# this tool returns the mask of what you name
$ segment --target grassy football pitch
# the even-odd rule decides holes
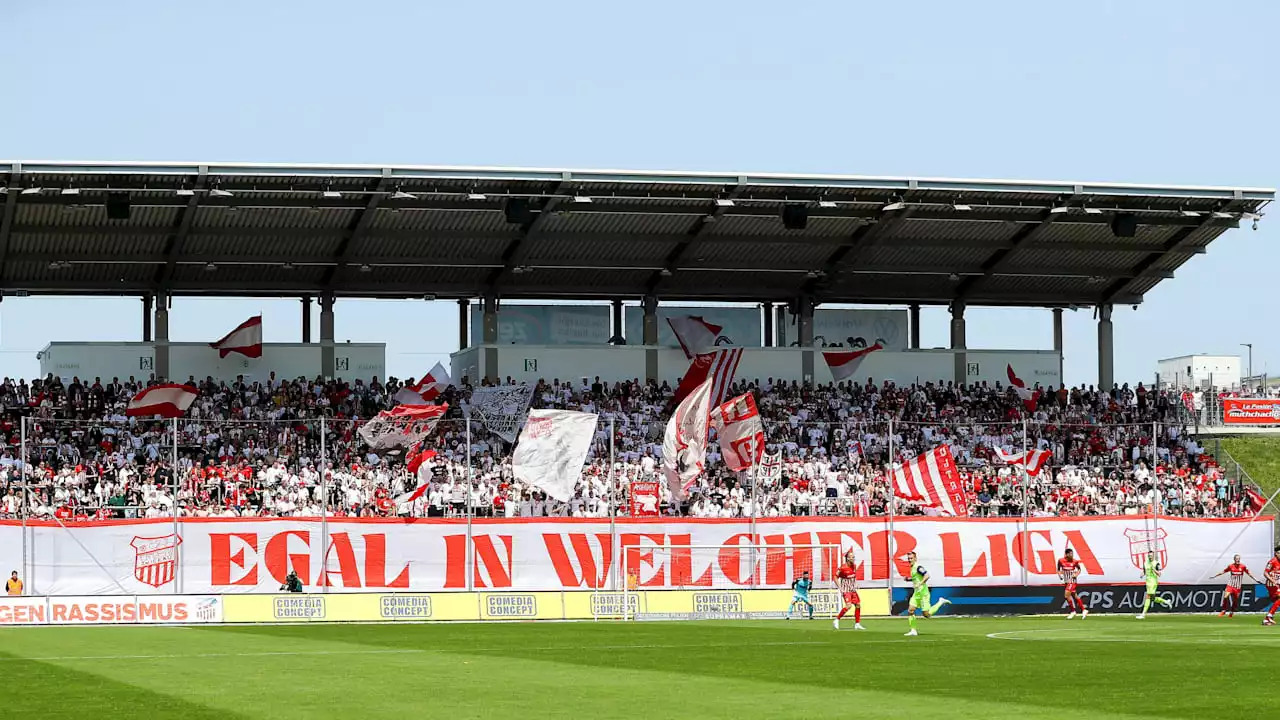
[[[920,637],[906,638],[903,619],[868,619],[866,632],[834,631],[829,621],[281,626],[182,628],[151,627],[11,628],[0,630],[0,697],[9,717],[58,718],[446,718],[877,718],[928,717],[992,719],[1265,716],[1271,706],[1280,633],[1260,626],[1260,617],[1156,616],[1140,621],[1127,616],[984,619],[946,618],[920,622]]]

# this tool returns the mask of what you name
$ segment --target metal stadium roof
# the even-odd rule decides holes
[[[177,163],[0,162],[0,284],[5,294],[199,294],[289,296],[330,293],[340,297],[473,297],[490,293],[506,298],[619,298],[653,294],[671,300],[781,301],[809,295],[818,302],[899,303],[1051,306],[1135,303],[1227,229],[1257,218],[1275,194],[1267,189],[860,177],[544,170],[498,168],[342,166]],[[110,219],[110,204],[127,211],[127,219]]]

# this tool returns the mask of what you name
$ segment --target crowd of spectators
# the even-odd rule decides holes
[[[533,406],[595,411],[601,418],[589,459],[571,502],[560,503],[513,479],[510,446],[474,421],[470,452],[458,406],[471,392],[464,379],[439,399],[453,406],[429,442],[439,454],[429,462],[430,488],[418,501],[398,504],[395,499],[421,481],[405,469],[402,453],[376,453],[362,443],[358,425],[389,405],[402,382],[281,380],[273,375],[263,382],[190,381],[200,396],[184,418],[164,421],[125,417],[125,404],[145,381],[9,381],[0,385],[4,445],[0,450],[0,517],[32,516],[76,520],[134,517],[206,516],[434,516],[603,516],[627,514],[630,482],[661,479],[661,443],[674,392],[670,384],[542,381],[534,392]],[[837,515],[883,515],[889,511],[885,468],[943,443],[950,445],[968,489],[970,514],[982,516],[1120,515],[1150,512],[1154,502],[1169,515],[1207,517],[1239,515],[1249,510],[1241,492],[1185,431],[1190,417],[1179,395],[1123,385],[1104,393],[1091,387],[1038,390],[1034,412],[1006,386],[940,383],[906,386],[871,381],[814,387],[789,380],[740,381],[734,392],[754,392],[766,429],[769,454],[780,453],[781,464],[744,473],[729,472],[712,446],[705,471],[684,503],[672,503],[662,482],[662,513],[706,517]],[[1029,478],[995,458],[996,450],[1049,449],[1053,460],[1038,478]],[[923,511],[899,498],[893,512],[916,515]]]

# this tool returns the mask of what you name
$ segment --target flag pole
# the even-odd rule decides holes
[[[1022,584],[1025,588],[1029,582],[1027,566],[1031,558],[1030,552],[1029,529],[1029,490],[1030,478],[1027,468],[1029,459],[1028,422],[1024,412],[1022,418],[1023,440],[1023,461],[1022,465],[1023,487],[1023,517],[1022,550],[1023,559],[1022,566]]]
[[[611,556],[615,559],[610,580],[613,590],[617,591],[620,571],[617,525],[618,504],[617,487],[615,472],[615,452],[616,418],[611,415],[609,419],[609,464],[607,470],[607,475],[609,486],[609,493],[608,497],[609,509]],[[625,595],[623,600],[625,604]]]
[[[758,559],[757,547],[759,540],[757,533],[757,503],[758,493],[757,488],[759,480],[756,452],[753,441],[752,446],[751,466],[749,473],[751,480],[751,493],[750,497],[751,511],[749,527],[751,536],[750,561],[751,565],[751,581],[753,587],[758,587],[759,581],[757,576],[758,564]]]
[[[178,516],[179,507],[178,502],[179,485],[178,474],[178,418],[174,417],[172,421],[172,461],[173,494],[171,508],[173,515],[173,533],[176,541],[181,541]],[[177,562],[175,568],[174,594],[179,594],[182,576],[182,569],[181,556],[176,556]]]
[[[327,563],[329,535],[328,528],[328,501],[329,495],[327,481],[327,419],[322,417],[320,423],[320,471],[321,505],[322,555],[322,564],[320,577],[327,579]],[[328,585],[327,581],[322,584],[322,593],[328,593]]]
[[[22,530],[22,578],[30,587],[33,595],[35,591],[34,578],[30,577],[28,570],[34,564],[30,562],[30,550],[28,544],[28,511],[30,506],[27,460],[27,439],[26,426],[27,416],[23,414],[20,418],[20,458],[19,467],[22,486],[22,510],[21,514]]]
[[[467,488],[466,493],[466,555],[464,565],[466,576],[466,588],[469,592],[474,590],[474,556],[471,496],[474,480],[472,464],[472,440],[470,418],[471,412],[464,406],[464,414],[466,447],[465,451]]]
[[[895,536],[894,532],[895,500],[896,493],[893,476],[894,440],[894,419],[890,417],[888,423],[888,458],[886,479],[888,487],[888,525],[889,533],[887,546],[889,555],[888,560],[888,584],[890,607],[890,614],[892,615],[893,592],[895,576]]]
[[[1159,425],[1158,421],[1153,421],[1152,450],[1152,476],[1154,483],[1154,497],[1155,503],[1152,508],[1153,512],[1153,528],[1155,531],[1157,541],[1159,537],[1159,518],[1161,507],[1161,496],[1158,473],[1156,472],[1159,459],[1158,451],[1159,433]]]

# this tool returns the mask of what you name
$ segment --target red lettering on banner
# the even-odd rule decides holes
[[[612,562],[612,537],[606,533],[598,533],[594,536],[602,552],[602,560],[598,565],[591,542],[591,536],[581,533],[570,533],[569,537],[578,565],[582,570],[581,577],[575,570],[564,545],[562,535],[555,533],[543,533],[543,539],[553,566],[562,586],[566,588],[586,587],[593,588],[602,588],[607,584]]]
[[[0,624],[17,624],[44,623],[46,619],[45,604],[26,604],[0,605]]]
[[[749,533],[737,533],[727,539],[719,551],[717,560],[721,571],[726,579],[730,582],[740,586],[755,585],[755,568],[747,568],[746,577],[743,576],[743,552],[740,547],[744,538],[749,546],[754,538]]]
[[[959,533],[949,532],[938,534],[942,544],[944,576],[966,578],[1007,577],[1011,574],[1009,554],[1006,545],[1006,537],[1002,534],[987,535],[988,550],[980,553],[969,571],[964,570],[963,545]]]
[[[787,585],[793,578],[799,578],[802,572],[809,571],[814,582],[827,579],[819,574],[824,570],[819,566],[821,553],[819,548],[813,547],[812,537],[810,533],[795,533],[788,536],[782,534],[761,536],[758,543],[767,547],[756,560],[764,562],[763,583],[771,585]]]
[[[374,534],[364,535],[365,559],[365,582],[367,588],[385,588],[406,589],[410,588],[410,567],[407,562],[395,578],[388,583],[386,579],[387,561],[387,539],[385,534]]]
[[[667,543],[670,548],[670,582],[672,587],[711,587],[713,583],[713,564],[709,559],[698,568],[699,572],[696,581],[694,578],[693,555],[692,551],[688,546],[693,544],[691,534],[685,534],[667,535]]]
[[[506,560],[505,565],[495,546],[492,535],[475,535],[472,542],[474,558],[473,581],[475,588],[498,587],[512,587],[512,556],[513,538],[509,535],[498,536],[505,549]],[[446,552],[446,569],[445,588],[461,589],[466,587],[466,535],[445,536]],[[481,573],[482,564],[489,577],[489,584],[485,583]]]
[[[310,584],[310,531],[290,530],[274,535],[266,544],[264,556],[267,571],[279,584],[284,584],[290,570],[295,571],[304,584]],[[288,553],[289,537],[297,537],[302,541],[307,549],[307,553]]]
[[[655,565],[652,548],[646,551],[641,549],[640,540],[649,540],[659,547],[665,545],[666,539],[665,534],[623,533],[620,536],[620,545],[624,552],[626,573],[635,574],[637,585],[648,587],[665,587],[666,571],[665,566]],[[642,562],[655,569],[654,577],[642,583],[639,579]]]
[[[888,563],[879,563],[874,559],[878,557],[889,558],[889,531],[878,531],[867,536],[873,558],[872,575],[872,580],[888,580]],[[916,550],[917,540],[911,535],[902,531],[895,531],[893,535],[894,541],[893,554],[893,564],[896,577],[903,577],[910,573],[910,564],[904,559],[906,555]]]
[[[234,538],[252,550],[256,555],[258,548],[258,537],[256,533],[210,533],[211,573],[211,585],[216,586],[240,585],[253,586],[259,582],[256,556],[251,563],[246,563],[244,548],[240,548],[233,554],[231,550],[231,543]],[[232,564],[241,569],[248,567],[249,571],[237,579],[231,580],[231,568]]]
[[[1014,537],[1012,552],[1015,560],[1027,569],[1029,573],[1044,575],[1051,575],[1056,574],[1056,562],[1054,553],[1052,549],[1035,550],[1033,540],[1038,539],[1051,543],[1051,531],[1045,530],[1018,532]],[[1032,556],[1024,557],[1029,549]]]
[[[322,561],[317,585],[322,587],[335,585],[332,577],[335,573],[329,570],[332,558],[336,557],[338,565],[337,575],[339,575],[343,587],[354,588],[361,588],[361,581],[354,550],[348,533],[344,532],[330,533],[329,540],[329,546]]]
[[[1090,574],[1103,575],[1104,571],[1095,554],[1079,530],[1068,530],[1064,532],[1067,539],[1067,546],[1073,548],[1075,557],[1084,567],[1084,572]]]

